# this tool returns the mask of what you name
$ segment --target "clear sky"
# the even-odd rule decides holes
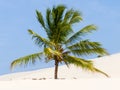
[[[31,29],[37,32],[44,37],[44,33],[41,28],[38,22],[37,21],[35,11],[36,9],[40,11],[45,15],[45,12],[46,8],[50,8],[55,5],[63,4],[67,6],[69,9],[72,8],[81,12],[82,12],[83,18],[84,19],[82,23],[75,26],[77,31],[80,27],[90,24],[94,24],[98,26],[98,31],[93,33],[94,34],[89,34],[88,38],[94,41],[97,41],[102,43],[103,47],[107,49],[110,54],[119,53],[120,51],[120,39],[119,41],[120,35],[120,0],[0,0],[0,74],[11,73],[10,68],[10,63],[14,60],[22,56],[23,56],[37,52],[41,50],[35,45],[27,31],[29,29]],[[41,68],[51,67],[54,64],[52,63],[46,65],[44,62],[37,62],[37,64],[35,65],[30,65],[29,67],[25,68],[20,68],[20,67],[15,69],[14,72],[33,70]]]

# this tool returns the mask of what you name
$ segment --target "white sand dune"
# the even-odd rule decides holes
[[[120,85],[119,87],[120,79],[120,54],[116,54],[108,56],[107,56],[95,59],[93,59],[95,66],[101,70],[107,73],[110,77],[111,78],[108,78],[103,75],[99,73],[94,73],[85,71],[80,68],[78,68],[72,65],[68,68],[65,66],[60,66],[59,69],[59,76],[60,80],[53,80],[54,76],[54,68],[48,68],[39,70],[24,72],[16,73],[0,76],[0,90],[25,90],[23,89],[32,90],[41,90],[39,89],[48,90],[57,90],[55,87],[61,90],[61,89],[63,90],[64,88],[68,90],[68,89],[71,90],[79,89],[84,90],[120,90]],[[45,78],[47,80],[44,80]],[[61,80],[64,79],[66,80]],[[41,80],[42,78],[43,80]]]
[[[101,70],[107,73],[111,78],[115,78],[119,77],[120,79],[120,54],[113,54],[115,55],[111,55],[99,58],[93,59],[95,66]],[[53,79],[54,77],[54,66],[53,68],[49,68],[32,71],[24,72],[15,73],[1,76],[0,75],[0,80],[25,80],[28,79],[26,80],[30,79],[28,80],[37,79],[43,79],[41,78],[45,79],[43,78],[49,79]],[[60,66],[59,69],[58,77],[64,79],[64,78],[67,79],[73,79],[88,78],[106,78],[105,76],[99,73],[94,73],[82,70],[81,68],[76,67],[72,65],[68,68],[67,66],[63,65],[64,66]]]

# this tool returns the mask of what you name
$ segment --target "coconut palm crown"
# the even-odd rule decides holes
[[[32,38],[35,42],[40,48],[43,47],[43,51],[19,58],[15,60],[11,63],[11,67],[12,69],[18,65],[27,65],[30,63],[34,64],[38,59],[42,61],[42,57],[44,57],[46,62],[48,62],[52,60],[55,62],[55,67],[54,78],[57,79],[58,77],[58,67],[60,63],[64,63],[65,64],[69,67],[70,64],[72,64],[83,69],[88,70],[94,72],[98,72],[103,74],[108,77],[108,75],[102,71],[94,67],[93,62],[90,60],[86,60],[80,57],[84,55],[92,55],[94,54],[103,56],[108,54],[106,50],[103,48],[99,42],[94,42],[87,39],[88,40],[84,40],[83,37],[84,36],[94,31],[96,31],[96,26],[92,24],[84,27],[76,32],[74,32],[73,27],[73,25],[82,21],[81,13],[80,13],[77,11],[72,9],[68,10],[67,9],[64,5],[59,5],[55,7],[54,7],[51,9],[48,8],[46,11],[46,19],[37,9],[36,12],[37,18],[43,30],[46,32],[47,38],[45,38],[41,36],[32,30],[30,28],[28,31],[32,37]]]

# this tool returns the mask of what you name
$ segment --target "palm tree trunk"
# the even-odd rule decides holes
[[[58,67],[59,63],[58,60],[55,60],[55,70],[54,75],[54,79],[58,79]]]

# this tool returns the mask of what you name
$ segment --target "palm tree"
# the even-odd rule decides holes
[[[32,38],[39,47],[43,47],[43,50],[44,51],[33,54],[19,58],[15,60],[11,63],[11,69],[18,65],[27,65],[30,63],[34,64],[38,59],[41,60],[43,56],[44,58],[45,56],[45,61],[48,62],[52,60],[55,62],[55,67],[54,78],[57,79],[58,77],[58,67],[60,63],[64,63],[65,64],[69,67],[70,64],[75,64],[73,65],[83,68],[81,69],[89,70],[93,72],[98,72],[103,74],[108,77],[108,75],[102,71],[94,67],[93,62],[90,60],[86,60],[82,58],[79,57],[85,55],[90,55],[94,54],[99,55],[106,55],[108,54],[106,50],[103,48],[99,42],[93,42],[89,40],[84,40],[83,37],[84,36],[89,33],[96,30],[96,26],[94,25],[88,25],[76,32],[74,32],[73,27],[72,29],[73,24],[78,23],[82,21],[81,13],[72,9],[68,10],[67,9],[64,5],[60,5],[56,7],[54,7],[51,9],[48,8],[46,11],[46,19],[44,19],[43,15],[37,10],[36,9],[37,18],[44,31],[46,32],[47,36],[47,38],[45,38],[36,33],[32,30],[29,29],[28,31],[32,37]]]

